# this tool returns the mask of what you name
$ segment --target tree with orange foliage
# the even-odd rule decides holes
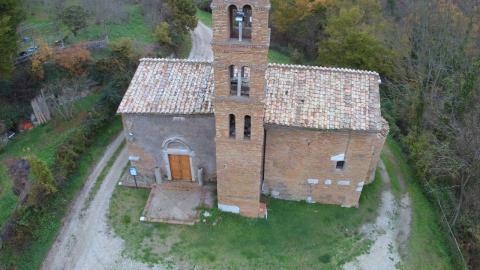
[[[43,65],[52,57],[53,53],[53,51],[49,46],[45,40],[41,39],[37,40],[38,47],[39,47],[36,53],[32,56],[31,61],[31,67],[32,71],[38,79],[42,80],[44,77],[44,72]]]
[[[63,50],[55,56],[55,63],[60,66],[64,68],[73,75],[78,75],[76,76],[82,75],[85,71],[85,65],[91,58],[90,52],[86,49],[78,47],[68,48]]]

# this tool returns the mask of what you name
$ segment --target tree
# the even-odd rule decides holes
[[[272,13],[271,17],[272,27],[272,38],[274,43],[285,45],[295,48],[295,54],[301,56],[305,55],[310,58],[315,58],[317,54],[317,47],[318,43],[322,37],[322,33],[324,29],[326,18],[326,9],[333,7],[334,0],[317,0],[313,1],[307,0],[272,0]],[[295,58],[303,58],[298,56]]]
[[[393,66],[393,52],[386,47],[384,42],[377,37],[377,27],[382,24],[380,17],[381,11],[380,6],[366,10],[367,6],[354,5],[339,8],[338,12],[331,13],[328,17],[325,30],[326,38],[320,42],[318,52],[318,61],[323,65],[337,66],[378,71],[384,75],[391,75]]]
[[[186,34],[192,30],[196,27],[198,22],[196,16],[196,8],[194,4],[191,0],[166,0],[167,3],[170,10],[171,19],[169,21],[172,28],[171,34],[175,33],[182,34]]]
[[[68,7],[64,10],[63,11],[60,17],[62,21],[69,29],[74,35],[76,37],[79,31],[87,26],[87,20],[88,14],[82,7],[77,5],[73,5],[73,6]]]
[[[24,15],[21,8],[22,6],[22,0],[1,0],[0,3],[0,79],[4,79],[9,78],[13,69],[15,59],[17,51],[17,35],[16,31],[18,26],[23,19]]]
[[[34,156],[27,157],[27,159],[30,166],[31,174],[34,180],[30,193],[27,199],[27,205],[37,208],[41,208],[44,204],[46,199],[51,195],[58,191],[54,178],[47,164],[43,161]]]
[[[60,66],[66,69],[70,74],[78,76],[82,75],[85,72],[86,64],[91,58],[89,50],[79,47],[72,47],[63,50],[55,56],[55,63]]]
[[[43,67],[44,63],[48,61],[52,56],[53,55],[53,51],[43,39],[41,39],[37,41],[37,43],[39,48],[37,52],[35,53],[31,59],[31,65],[32,71],[35,75],[40,80],[44,78],[44,71]]]
[[[173,44],[172,40],[170,36],[169,25],[167,22],[162,22],[157,26],[155,30],[154,35],[157,40],[161,45],[170,46]]]

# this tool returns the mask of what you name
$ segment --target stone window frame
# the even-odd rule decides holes
[[[191,148],[182,138],[178,137],[173,137],[164,141],[162,145],[162,156],[164,163],[166,166],[167,177],[169,181],[173,180],[171,172],[170,164],[169,155],[184,155],[189,156],[191,173],[192,177],[192,182],[197,182],[197,174],[195,173],[196,169],[194,162],[195,152]],[[169,146],[174,143],[181,144],[184,148],[170,148]]]
[[[334,165],[337,172],[341,172],[345,171],[347,165],[346,162],[346,154],[344,153],[332,156],[331,157],[331,161],[335,163]],[[341,168],[339,168],[339,163],[341,163]]]
[[[251,41],[253,37],[253,9],[252,5],[248,4],[246,4],[241,7],[242,12],[246,13],[245,14],[249,13],[247,17],[246,17],[248,21],[245,22],[244,26],[244,30],[249,30],[246,35],[245,34],[241,36],[243,40]],[[232,4],[227,7],[227,13],[229,18],[228,21],[229,26],[228,24],[229,33],[228,37],[231,39],[239,39],[239,34],[237,29],[235,32],[235,28],[239,28],[237,27],[239,26],[235,27],[235,12],[239,10],[238,6],[234,4]]]
[[[229,84],[230,85],[229,89],[230,96],[247,97],[247,99],[250,95],[251,68],[251,67],[247,65],[235,65],[233,64],[228,66]]]

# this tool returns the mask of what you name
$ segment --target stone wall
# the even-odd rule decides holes
[[[265,176],[263,187],[263,192],[277,198],[291,200],[301,200],[329,204],[336,204],[351,207],[358,206],[359,198],[364,185],[370,183],[372,172],[372,167],[376,168],[385,138],[382,134],[378,133],[339,131],[320,131],[270,126],[266,130],[266,143]],[[342,159],[342,154],[345,162],[344,169],[336,169],[337,161]]]
[[[216,177],[215,142],[215,121],[213,115],[166,116],[162,115],[140,115],[126,114],[122,116],[124,128],[126,134],[128,150],[131,157],[137,157],[140,159],[134,162],[139,172],[140,173],[153,178],[156,166],[160,168],[164,179],[167,179],[167,170],[165,157],[163,148],[166,141],[178,139],[183,142],[193,151],[192,161],[195,173],[200,168],[204,168],[204,179],[211,179]]]

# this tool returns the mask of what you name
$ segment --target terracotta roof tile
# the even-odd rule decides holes
[[[170,59],[142,59],[139,66],[119,107],[118,113],[149,113],[172,114],[204,114],[213,113],[212,99],[214,91],[213,79],[213,69],[211,64],[206,62]]]
[[[378,74],[374,72],[332,68],[271,64],[267,70],[266,79],[265,104],[265,123],[278,125],[322,129],[381,130],[385,128],[380,109],[379,84],[380,79]],[[158,59],[142,59],[137,71],[118,109],[118,113],[194,114],[209,114],[214,113],[213,97],[214,93],[213,68],[211,62],[204,62],[184,60]]]

